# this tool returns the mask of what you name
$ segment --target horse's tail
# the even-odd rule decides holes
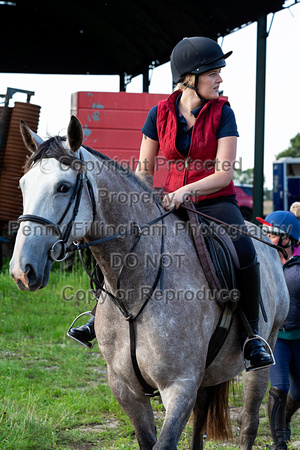
[[[205,422],[202,429],[206,434],[208,438],[216,441],[229,440],[233,439],[228,401],[230,380],[218,385],[207,388],[208,390],[208,398],[209,404]]]

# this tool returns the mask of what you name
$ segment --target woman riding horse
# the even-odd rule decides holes
[[[219,89],[222,82],[221,69],[226,65],[225,60],[232,52],[224,54],[220,46],[214,41],[205,37],[192,37],[181,40],[174,48],[171,55],[171,68],[175,90],[169,97],[150,110],[142,130],[143,136],[137,174],[151,184],[156,167],[156,159],[160,149],[169,168],[165,189],[168,193],[164,196],[162,204],[165,209],[177,208],[189,198],[193,200],[198,211],[208,214],[218,219],[246,230],[245,223],[236,201],[235,190],[232,180],[236,151],[238,133],[234,114],[228,102],[223,98],[219,98]],[[231,236],[239,258],[240,267],[238,277],[242,308],[255,334],[258,334],[260,286],[259,264],[251,238],[245,235]],[[250,361],[249,369],[262,368],[273,364],[273,359],[265,350],[263,343],[259,338],[247,341],[247,333],[243,329],[241,334],[245,347],[245,358]],[[87,341],[94,337],[93,319],[83,327],[73,328],[69,333],[79,340]]]

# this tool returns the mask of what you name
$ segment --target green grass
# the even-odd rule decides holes
[[[129,420],[111,394],[106,377],[106,365],[97,347],[88,350],[66,337],[66,330],[77,314],[92,309],[94,302],[88,295],[89,282],[87,276],[79,266],[74,272],[62,272],[60,266],[55,266],[52,270],[49,285],[44,289],[34,293],[19,291],[7,272],[6,265],[0,276],[0,448],[17,450],[22,449],[55,449],[74,450],[103,449],[139,449]],[[261,409],[261,418],[256,448],[263,448],[266,442],[271,442],[266,413],[266,398]],[[235,386],[235,396],[231,394],[230,405],[233,409],[238,409],[242,403],[242,388],[239,380]],[[232,444],[206,442],[205,448],[210,449],[224,448],[238,449],[238,440],[236,436]],[[163,407],[157,399],[152,402],[159,431],[163,421]],[[183,432],[178,449],[188,449],[191,435],[191,427],[189,423]],[[293,440],[300,440],[299,414],[292,427]],[[75,288],[68,288],[67,295],[74,294],[74,298],[67,300],[62,299],[62,291],[67,285]],[[233,420],[234,435],[238,434],[237,422]],[[75,295],[76,289],[80,289],[79,296]]]

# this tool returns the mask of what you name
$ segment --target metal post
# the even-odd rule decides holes
[[[120,92],[122,92],[126,91],[125,78],[125,74],[121,74],[119,75],[120,79],[119,77],[120,81],[119,86]]]
[[[149,92],[149,71],[148,66],[147,68],[143,73],[143,92]]]
[[[267,17],[262,15],[257,22],[257,56],[256,79],[256,104],[255,127],[255,146],[254,169],[254,189],[253,193],[254,197],[254,210],[253,215],[254,221],[257,216],[262,218],[263,212],[263,192],[264,170],[264,139],[265,117],[265,96],[266,74],[266,59]]]

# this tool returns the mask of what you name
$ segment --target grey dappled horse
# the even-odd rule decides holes
[[[145,394],[133,368],[130,352],[129,323],[108,295],[103,294],[98,303],[95,322],[96,335],[101,352],[107,364],[109,384],[113,394],[131,420],[141,449],[176,449],[179,438],[193,411],[193,430],[191,449],[203,449],[203,429],[219,440],[229,436],[227,394],[229,381],[244,370],[236,316],[223,347],[211,365],[205,370],[208,345],[220,317],[221,309],[209,294],[209,288],[185,222],[172,212],[161,222],[146,226],[138,241],[137,232],[90,247],[105,277],[105,289],[114,295],[119,289],[127,311],[134,316],[140,312],[134,323],[137,362],[144,381],[159,392],[166,411],[164,423],[158,440],[149,397]],[[68,129],[67,141],[57,137],[44,142],[23,123],[21,129],[25,144],[33,153],[20,183],[23,195],[24,215],[17,235],[14,252],[10,265],[11,274],[20,289],[34,291],[47,285],[53,260],[58,258],[63,243],[56,243],[59,239],[67,240],[66,246],[84,237],[87,242],[117,233],[129,224],[138,231],[140,226],[148,224],[165,212],[147,187],[138,178],[99,153],[82,147],[82,130],[79,120],[72,116]],[[254,241],[260,263],[263,299],[268,319],[267,323],[260,316],[259,333],[274,347],[279,326],[288,312],[288,295],[282,269],[277,251],[260,242]],[[268,369],[245,373],[243,377],[244,397],[240,438],[240,449],[250,449],[256,437],[260,406],[268,385],[269,373]],[[169,262],[164,268],[163,286],[154,284],[162,251],[161,227],[165,229],[164,250]],[[78,189],[78,173],[83,175],[83,186],[76,219],[70,198],[74,189]],[[89,178],[96,200],[94,215],[86,178]],[[120,264],[114,264],[116,258],[124,262],[134,247],[132,259],[124,266],[120,277]],[[156,289],[146,305],[144,300],[154,285]],[[262,234],[258,227],[252,226],[250,231]],[[69,224],[69,233],[63,233]]]

